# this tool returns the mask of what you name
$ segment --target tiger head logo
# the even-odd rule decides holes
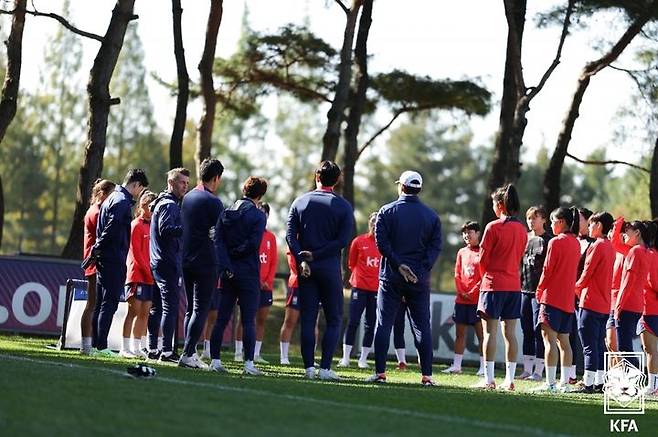
[[[622,358],[609,368],[605,375],[604,389],[606,394],[613,399],[623,408],[627,407],[640,396],[642,390],[646,384],[646,375],[626,358]]]

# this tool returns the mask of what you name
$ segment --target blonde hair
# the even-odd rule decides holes
[[[94,183],[93,187],[92,187],[90,203],[94,204],[98,202],[102,196],[106,197],[116,188],[116,184],[110,180],[98,178]]]

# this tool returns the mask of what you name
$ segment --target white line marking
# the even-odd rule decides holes
[[[459,417],[379,406],[358,404],[321,399],[305,396],[278,393],[257,389],[183,380],[167,377],[156,376],[155,380],[181,385],[215,389],[258,396],[263,396],[309,403],[314,403],[327,406],[378,413],[382,413],[404,417],[411,417],[449,423],[465,425],[491,430],[541,436],[563,436],[567,434],[554,433],[535,428],[510,424],[497,423],[469,418]],[[123,376],[128,376],[126,372],[104,367],[91,366],[35,359],[19,356],[0,354],[0,359],[26,362],[48,366],[88,370],[89,371],[96,371]]]

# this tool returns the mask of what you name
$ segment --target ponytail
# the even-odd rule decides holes
[[[569,208],[563,207],[559,207],[552,211],[551,216],[551,220],[562,220],[566,223],[567,227],[567,231],[578,235],[579,228],[578,211],[576,207]]]
[[[644,242],[648,248],[655,249],[656,247],[656,235],[658,231],[658,227],[654,221],[646,221],[642,222],[647,230],[647,238]]]
[[[518,194],[516,189],[513,184],[508,184],[501,187],[494,191],[491,196],[494,201],[502,203],[504,207],[504,211],[507,216],[514,216],[518,215],[520,208],[520,203]]]
[[[629,223],[625,223],[624,228],[624,232],[629,229],[636,231],[639,231],[641,237],[644,245],[650,247],[653,242],[651,236],[650,232],[646,225],[641,221],[636,220]]]
[[[570,226],[569,227],[569,231],[575,235],[577,236],[579,235],[580,227],[580,213],[578,208],[574,206],[570,208],[570,209],[572,216],[572,222]]]

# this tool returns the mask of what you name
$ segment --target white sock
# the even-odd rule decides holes
[[[506,371],[505,382],[509,384],[513,383],[515,375],[517,362],[506,362]]]
[[[146,336],[142,336],[141,339],[141,349],[148,349],[148,337]]]
[[[494,382],[494,370],[495,362],[493,361],[487,361],[486,364],[485,377],[485,381],[488,385],[489,384]]]
[[[82,337],[82,349],[85,350],[90,350],[92,346],[92,337]]]
[[[456,369],[460,369],[461,371],[461,367],[463,355],[461,354],[455,354],[454,356],[453,363],[453,367]]]
[[[130,351],[131,350],[130,345],[130,337],[123,337],[122,348],[122,350],[126,351]]]
[[[342,361],[347,362],[349,362],[350,357],[353,346],[352,345],[344,344],[343,345],[343,356]]]
[[[360,362],[364,363],[367,362],[367,358],[371,348],[369,347],[364,347],[362,346],[361,350],[361,354],[359,359],[359,363]]]
[[[557,366],[546,366],[546,380],[548,385],[555,385],[556,381]]]
[[[603,385],[604,383],[604,370],[597,370],[596,372],[595,381],[595,385]]]
[[[569,377],[573,379],[576,379],[577,375],[576,369],[576,365],[572,365],[570,369]]]
[[[480,358],[480,369],[484,369],[485,367],[484,357],[482,355]]]
[[[523,371],[526,373],[531,374],[535,358],[533,355],[524,355],[523,358]]]
[[[406,365],[406,349],[404,348],[398,348],[400,349],[395,349],[395,353],[398,361],[398,363],[405,363]]]
[[[208,355],[210,351],[210,340],[204,340],[204,355],[207,351]]]
[[[596,376],[596,371],[585,370],[584,372],[583,381],[586,387],[587,386],[592,386],[594,383]]]
[[[139,352],[141,349],[141,342],[142,344],[141,338],[133,338],[132,343],[133,343],[132,350],[135,352]]]
[[[164,337],[160,336],[157,341],[157,346],[158,350],[163,350],[163,338]]]
[[[540,375],[541,377],[544,370],[545,362],[545,360],[540,358],[536,358],[534,368],[535,366],[534,374]]]
[[[254,368],[255,366],[253,361],[251,360],[246,360],[244,363],[244,368]]]
[[[280,342],[280,359],[283,360],[288,360],[288,354],[290,342]]]
[[[568,384],[571,373],[571,367],[569,367],[561,366],[560,383],[563,384]]]
[[[211,362],[211,366],[221,366],[221,359],[212,359]]]
[[[262,341],[255,341],[254,354],[255,357],[260,357],[260,354],[262,345]]]
[[[243,352],[243,342],[239,340],[236,340],[235,343],[235,354],[242,354]]]

